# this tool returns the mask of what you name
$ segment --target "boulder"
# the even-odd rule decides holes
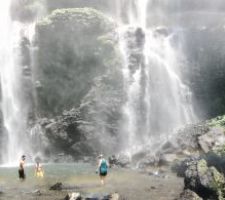
[[[120,154],[116,159],[116,162],[114,159],[114,164],[115,162],[117,166],[122,167],[128,167],[130,165],[131,161],[130,157],[124,154]]]
[[[217,148],[221,146],[225,143],[225,139],[224,128],[220,127],[212,127],[209,132],[208,132],[205,134],[198,137],[198,141],[199,145],[203,151],[205,153],[206,153]]]
[[[172,142],[177,145],[176,147],[177,151],[180,151],[181,153],[188,150],[189,151],[194,151],[199,150],[199,143],[198,137],[204,135],[209,132],[210,128],[207,123],[196,123],[198,124],[194,124],[188,125],[183,128],[179,130],[178,130],[177,134],[174,135],[174,137],[172,137]]]
[[[110,200],[119,200],[120,199],[120,195],[118,193],[114,193],[110,195]]]
[[[179,200],[204,200],[200,197],[194,192],[188,189],[186,190],[184,190],[181,194]]]
[[[217,171],[215,167],[209,167],[208,168],[207,163],[204,159],[200,159],[202,160],[191,162],[185,172],[185,178],[184,180],[186,189],[189,189],[195,192],[201,197],[206,198],[219,199],[223,199],[224,195],[224,189],[225,181],[223,175],[222,175]]]
[[[193,163],[198,161],[199,159],[199,157],[191,157],[189,158],[185,158],[187,159],[180,160],[174,163],[171,168],[173,172],[177,173],[177,176],[181,177],[185,177],[185,173],[188,168],[188,166],[189,166]]]
[[[73,162],[75,158],[86,156],[92,156],[94,152],[93,152],[92,148],[87,141],[86,135],[81,131],[80,131],[79,127],[81,123],[80,113],[78,109],[72,109],[68,111],[64,111],[63,114],[51,119],[45,118],[39,119],[32,130],[34,139],[34,143],[38,141],[36,137],[34,137],[37,131],[37,135],[41,136],[39,145],[36,146],[38,151],[41,145],[42,151],[46,154],[45,152],[49,152],[48,155],[52,161],[57,162]],[[36,147],[34,144],[34,148]]]
[[[87,197],[85,197],[85,200],[119,200],[121,199],[120,195],[116,192],[111,194],[106,195],[98,194],[93,194]]]
[[[57,183],[52,186],[51,186],[49,190],[54,190],[61,191],[63,188],[63,184],[60,182]]]
[[[32,194],[36,196],[41,196],[42,195],[41,191],[37,189],[37,190],[32,191]]]
[[[72,193],[68,193],[64,199],[65,200],[81,200],[82,198],[80,194],[80,193],[75,192],[77,193],[74,192]]]
[[[160,157],[159,164],[160,165],[168,165],[176,161],[178,158],[177,154],[171,154],[173,153],[169,154],[164,154]]]
[[[208,153],[203,156],[203,158],[207,161],[208,165],[209,166],[213,166],[221,173],[225,174],[225,148],[223,145],[222,147],[218,149],[215,151],[208,152]]]
[[[139,161],[138,166],[139,168],[143,168],[151,166],[158,166],[162,155],[160,154],[149,154],[147,155]]]
[[[113,193],[108,195],[107,195],[102,198],[101,200],[120,200],[120,195],[117,193]]]

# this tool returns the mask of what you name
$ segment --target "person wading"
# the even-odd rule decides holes
[[[108,171],[109,164],[108,163],[106,160],[107,159],[104,159],[102,154],[98,156],[98,169],[95,171],[99,173],[101,184],[104,185],[105,183],[105,179],[107,175]]]
[[[21,181],[25,180],[26,177],[25,174],[24,168],[26,156],[24,154],[23,156],[22,154],[21,159],[19,163],[19,171],[18,169],[19,178]]]
[[[44,176],[44,171],[42,166],[39,161],[36,162],[35,171],[35,176],[39,178],[43,178]]]

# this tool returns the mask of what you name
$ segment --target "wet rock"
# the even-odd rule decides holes
[[[120,195],[117,193],[113,193],[108,195],[107,195],[102,198],[101,200],[120,200]]]
[[[119,167],[118,155],[112,155],[108,157],[108,162],[111,168],[112,167]]]
[[[33,191],[32,190],[32,194],[36,196],[41,196],[42,194],[40,190],[38,189]]]
[[[179,130],[173,139],[173,143],[177,144],[177,150],[178,148],[180,152],[189,150],[190,151],[194,151],[199,150],[199,143],[198,137],[207,133],[210,129],[210,127],[205,123],[201,123],[199,124],[189,125],[184,128]]]
[[[140,160],[138,166],[139,168],[143,168],[151,166],[157,166],[159,165],[160,157],[161,159],[161,154],[150,154],[146,155],[143,159]]]
[[[50,152],[48,156],[50,157],[52,161],[57,162],[73,162],[78,159],[82,158],[84,156],[92,156],[94,152],[89,142],[87,142],[87,138],[84,132],[80,131],[79,127],[82,122],[81,120],[80,113],[78,109],[73,108],[68,111],[64,111],[62,115],[57,116],[53,119],[49,118],[45,118],[39,119],[37,123],[34,126],[33,130],[37,127],[37,133],[41,138],[41,145],[44,152],[46,151]]]
[[[165,141],[165,145],[164,143],[161,149],[162,152],[165,153],[171,153],[177,151],[178,148],[176,144],[175,146],[175,143],[172,141],[167,141],[166,143]]]
[[[21,39],[20,45],[21,49],[22,58],[21,59],[21,65],[24,66],[30,66],[31,64],[30,48],[30,41],[27,37],[23,36]],[[26,70],[25,72],[23,68],[23,72],[25,73],[24,76],[27,72],[27,75],[31,75],[30,69],[26,69]]]
[[[145,35],[144,31],[140,28],[132,28],[128,29],[125,35],[126,41],[126,45],[129,50],[127,57],[128,57],[129,68],[131,69],[133,73],[135,72],[138,66],[143,65],[144,65],[143,48],[144,47]]]
[[[117,165],[117,159],[115,155],[113,155],[109,157],[108,160],[110,166],[112,167]]]
[[[27,66],[23,66],[22,71],[23,75],[29,77],[31,74],[30,68]]]
[[[177,155],[175,154],[164,154],[160,157],[159,164],[160,165],[167,165],[175,161],[176,159],[177,161]]]
[[[61,191],[63,188],[63,184],[60,182],[57,183],[52,186],[51,186],[49,190],[54,190]]]
[[[37,90],[39,90],[43,87],[40,81],[37,80],[37,82],[36,80],[34,85]]]
[[[191,158],[187,158],[183,160],[177,162],[173,164],[171,168],[173,172],[177,173],[177,176],[181,177],[185,177],[185,172],[190,164],[199,160],[201,158],[197,157],[189,157]]]
[[[198,142],[201,148],[204,152],[205,153],[209,152],[209,151],[219,147],[220,146],[222,146],[225,142],[225,138],[224,129],[221,127],[214,127],[210,129],[210,131],[203,135],[198,137]]]
[[[129,156],[128,156],[124,154],[120,154],[118,157],[117,161],[117,165],[119,165],[121,167],[128,167],[129,166],[131,161]]]
[[[110,195],[110,200],[119,200],[120,199],[120,195],[118,193],[114,193]]]
[[[106,195],[98,194],[93,194],[92,196],[84,198],[86,199],[84,200],[121,200],[121,199],[120,195],[116,192],[111,194]]]
[[[81,193],[77,193],[73,192],[75,193],[68,193],[66,197],[65,196],[64,200],[81,200],[82,198],[80,194]]]
[[[136,41],[138,46],[142,46],[145,40],[145,34],[142,28],[141,29],[140,27],[135,30]]]
[[[130,160],[130,159],[127,155],[123,154],[121,154],[117,156],[116,155],[112,155],[109,159],[108,158],[110,166],[126,167],[127,167],[129,166],[131,161]]]
[[[224,189],[225,181],[223,176],[217,171],[215,167],[209,167],[208,168],[207,163],[204,159],[200,159],[202,160],[191,162],[190,164],[185,172],[185,181],[184,179],[186,189],[189,189],[195,192],[200,196],[204,198],[221,199],[223,198],[224,194]]]
[[[186,190],[184,190],[182,194],[181,192],[180,199],[178,200],[204,200],[200,197],[194,192],[188,189]]]
[[[222,149],[218,149],[218,151],[213,151],[212,153],[212,151],[204,155],[203,157],[207,162],[208,166],[213,166],[221,173],[225,174],[225,160],[224,147],[223,145]],[[223,152],[220,152],[221,151]]]

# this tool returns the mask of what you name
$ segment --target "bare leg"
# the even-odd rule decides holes
[[[105,185],[105,177],[104,176],[100,176],[101,184],[101,185]]]

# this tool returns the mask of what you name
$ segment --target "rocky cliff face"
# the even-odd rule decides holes
[[[201,27],[184,31],[185,38],[186,42],[185,46],[186,48],[185,50],[189,63],[185,73],[188,78],[189,76],[189,81],[188,83],[194,94],[196,103],[197,103],[196,109],[196,113],[200,115],[201,118],[209,118],[224,114],[225,110],[224,98],[225,96],[224,90],[225,78],[225,71],[224,48],[224,28],[219,26],[220,27]]]
[[[50,15],[39,21],[36,27],[36,40],[35,45],[38,49],[35,54],[35,65],[32,72],[34,80],[36,93],[36,115],[43,117],[52,117],[56,123],[47,123],[49,127],[44,126],[44,133],[50,140],[51,145],[57,147],[57,151],[64,150],[68,147],[68,152],[72,152],[77,155],[79,151],[87,152],[90,148],[81,141],[87,140],[97,150],[109,149],[117,143],[118,135],[119,119],[121,119],[121,109],[124,99],[123,85],[121,67],[121,59],[117,44],[118,40],[115,30],[115,24],[107,17],[100,12],[91,8],[75,8],[71,9],[62,9],[56,10]],[[67,128],[60,128],[64,121],[56,119],[56,115],[61,116],[64,110],[71,110],[74,106],[79,112],[80,120],[73,123]],[[81,138],[76,136],[80,134]]]
[[[117,70],[118,66],[116,51],[116,38],[114,30],[115,26],[108,18],[101,13],[93,9],[87,8],[80,9],[76,8],[72,9],[68,9],[56,10],[50,15],[38,23],[36,28],[37,34],[37,42],[36,44],[38,48],[37,59],[37,65],[34,70],[34,74],[37,85],[37,95],[38,109],[43,115],[58,114],[65,109],[69,109],[74,106],[79,106],[83,98],[90,90],[94,84],[94,80],[99,77],[106,74]]]

